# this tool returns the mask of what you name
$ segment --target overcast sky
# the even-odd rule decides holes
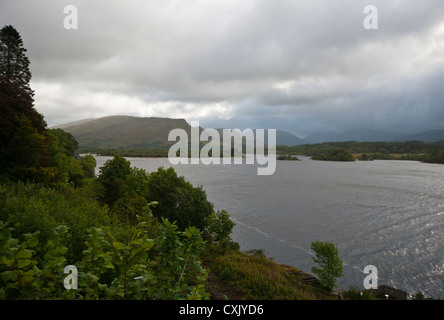
[[[300,136],[320,131],[340,131],[357,128],[372,128],[402,132],[413,132],[444,128],[444,2],[440,0],[377,0],[373,1],[351,0],[175,0],[78,1],[46,0],[1,0],[0,5],[0,24],[14,26],[20,33],[31,62],[32,88],[35,92],[35,105],[50,126],[77,120],[112,115],[183,118],[190,122],[196,120],[205,128],[209,127],[283,129]],[[364,6],[374,4],[378,10],[378,30],[368,30],[364,26]],[[78,11],[78,29],[65,29],[64,22],[70,13],[63,13],[66,5],[75,5]]]

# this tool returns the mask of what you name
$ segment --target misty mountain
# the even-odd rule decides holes
[[[360,129],[358,130],[349,130],[339,133],[318,133],[310,135],[302,139],[302,144],[309,144],[329,142],[338,142],[349,141],[366,142],[364,141],[372,142],[379,141],[383,142],[394,141],[407,141],[416,140],[426,142],[444,141],[444,130],[433,130],[411,134],[401,134],[387,131],[367,129]]]
[[[191,126],[183,119],[160,118],[152,117],[147,118],[128,116],[111,116],[95,119],[86,119],[56,126],[52,128],[59,128],[71,133],[79,143],[79,149],[167,149],[176,142],[168,142],[168,135],[170,131],[177,128],[185,130],[191,138]],[[417,140],[427,142],[444,141],[444,130],[433,130],[406,135],[402,135],[387,131],[367,129],[349,130],[340,133],[318,133],[310,135],[302,139],[287,131],[276,130],[276,144],[289,146],[329,142],[355,141],[360,142],[367,141],[371,142],[378,141],[402,141]],[[263,143],[268,144],[268,130],[265,130]],[[222,140],[222,129],[217,129]],[[204,129],[199,127],[200,132]]]
[[[404,141],[417,140],[425,142],[429,142],[444,141],[444,130],[431,130],[429,131],[421,132],[416,134],[404,135],[400,137],[399,138],[400,141]]]
[[[156,117],[145,118],[128,116],[111,116],[94,119],[87,119],[56,126],[53,128],[60,128],[72,134],[79,143],[79,149],[147,149],[158,148],[163,149],[168,148],[176,142],[168,142],[168,136],[169,132],[174,129],[184,129],[190,137],[191,127],[184,119],[154,118]]]
[[[304,138],[303,141],[304,144],[308,144],[330,142],[355,141],[359,142],[370,141],[394,141],[399,139],[399,134],[394,133],[386,131],[367,129],[356,129],[352,130],[347,130],[343,132],[337,133],[330,132],[326,133],[318,133],[312,134]]]
[[[168,142],[168,135],[170,131],[177,128],[183,129],[188,133],[188,137],[191,137],[191,126],[183,119],[157,118],[146,118],[127,116],[112,116],[94,119],[86,119],[56,126],[52,128],[59,128],[71,133],[79,143],[79,149],[145,149],[158,148],[163,149],[168,148],[176,142]],[[295,145],[300,144],[302,140],[289,132],[278,130],[276,132],[276,140],[278,145]],[[265,129],[264,140],[266,145],[268,141],[268,131]],[[222,129],[217,129],[222,142],[223,135]],[[232,135],[236,136],[237,134],[234,130]],[[204,129],[200,128],[200,132]]]

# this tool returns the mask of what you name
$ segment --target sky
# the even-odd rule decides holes
[[[153,117],[185,118],[188,122],[198,121],[203,128],[277,129],[289,131],[300,137],[319,132],[336,132],[364,128],[409,133],[444,128],[444,2],[440,0],[375,0],[371,1],[355,0],[130,0],[123,1],[106,0],[1,0],[0,5],[0,26],[13,25],[21,35],[31,63],[32,80],[31,87],[35,92],[35,106],[50,126],[83,119],[117,115]],[[366,5],[373,5],[378,11],[364,12]],[[365,21],[375,28],[369,29]]]

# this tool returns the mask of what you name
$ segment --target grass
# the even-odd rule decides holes
[[[279,264],[259,252],[253,254],[249,254],[236,250],[231,249],[222,254],[214,253],[204,261],[205,266],[210,269],[209,279],[207,285],[207,290],[215,300],[224,298],[240,300],[244,299],[251,300],[304,300],[337,299],[336,297],[320,290],[318,287],[317,281],[313,281],[313,277],[303,272],[296,268]],[[305,281],[310,278],[310,282]]]

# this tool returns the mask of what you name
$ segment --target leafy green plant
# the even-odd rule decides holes
[[[86,248],[83,252],[82,259],[75,264],[79,271],[78,278],[78,289],[65,290],[62,284],[65,276],[63,272],[67,262],[66,256],[68,249],[63,242],[68,239],[69,232],[67,227],[63,225],[56,227],[52,237],[44,244],[45,254],[41,261],[36,261],[34,249],[39,246],[38,238],[39,232],[25,234],[22,241],[12,238],[12,228],[9,223],[0,222],[0,299],[85,299],[89,300],[104,299],[205,299],[209,297],[204,287],[208,272],[200,264],[200,252],[204,250],[204,242],[198,229],[191,227],[179,232],[177,225],[163,218],[159,237],[153,239],[149,237],[154,226],[151,212],[148,205],[144,214],[138,216],[138,223],[127,243],[120,241],[113,235],[110,226],[93,227],[88,230]]]
[[[212,212],[207,218],[206,226],[207,225],[206,229],[211,236],[212,236],[213,240],[217,242],[221,241],[225,239],[230,240],[230,235],[233,229],[236,224],[231,220],[228,213],[224,210],[220,211]]]
[[[156,259],[153,264],[153,270],[157,277],[156,281],[162,283],[162,286],[158,286],[154,294],[154,298],[165,297],[169,299],[180,299],[184,298],[197,299],[208,298],[203,285],[207,277],[207,272],[202,267],[199,258],[199,253],[204,250],[204,242],[198,229],[194,227],[189,227],[183,232],[178,230],[178,226],[170,222],[166,219],[162,219],[163,223],[162,232],[161,236],[156,239],[157,249]]]
[[[343,277],[343,264],[341,260],[338,255],[338,250],[332,242],[316,241],[311,243],[311,249],[315,252],[315,256],[311,258],[319,267],[314,266],[311,271],[316,274],[319,278],[320,283],[326,291],[331,292],[336,286],[336,277]]]
[[[179,177],[172,167],[165,169],[161,167],[157,171],[150,174],[149,178],[147,200],[151,201],[156,200],[160,203],[153,210],[153,214],[160,219],[165,218],[171,221],[175,221],[180,230],[184,230],[188,227],[193,226],[201,230],[205,230],[205,223],[207,216],[213,212],[213,204],[207,200],[206,192],[200,187],[195,187],[187,181],[183,177]]]

